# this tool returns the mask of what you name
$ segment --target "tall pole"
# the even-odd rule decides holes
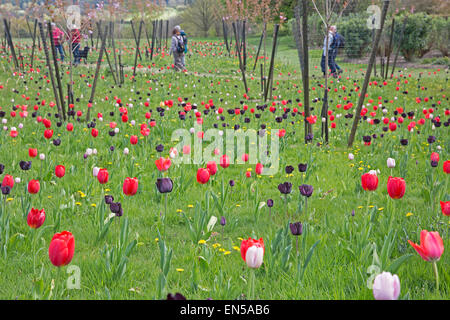
[[[384,25],[387,12],[389,6],[390,0],[384,0],[381,19],[380,28],[377,33],[375,40],[374,46],[373,46],[366,73],[365,78],[358,103],[350,136],[349,135],[348,146],[350,149],[353,145],[354,140],[357,129],[358,124],[361,118],[361,112],[368,86],[371,74],[372,69],[376,58],[376,50],[380,41]]]

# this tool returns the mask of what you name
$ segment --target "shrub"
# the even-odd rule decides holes
[[[337,27],[339,33],[344,37],[345,41],[345,46],[344,50],[346,54],[349,58],[360,58],[366,53],[370,43],[372,42],[372,31],[367,26],[367,15],[351,15],[343,19],[342,18]]]
[[[430,41],[433,45],[433,47],[437,49],[441,52],[443,56],[448,57],[449,55],[450,31],[450,21],[448,18],[440,17],[433,17],[432,24],[432,31],[430,37]]]
[[[400,49],[406,61],[410,61],[416,56],[421,57],[425,54],[430,51],[432,47],[431,38],[432,28],[430,27],[432,24],[432,19],[429,15],[422,13],[408,15],[408,19],[405,27],[403,39]],[[394,37],[395,42],[398,43],[400,40],[401,32],[395,32]]]

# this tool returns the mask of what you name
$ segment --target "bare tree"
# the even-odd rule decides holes
[[[217,5],[217,0],[195,0],[192,5],[185,10],[182,15],[183,25],[192,25],[202,36],[207,37],[210,29],[216,23],[217,19],[215,12]]]

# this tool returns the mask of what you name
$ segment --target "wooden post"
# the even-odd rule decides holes
[[[34,56],[36,42],[36,38],[37,34],[36,35],[37,29],[37,19],[35,19],[34,24],[33,42],[32,47],[32,52],[31,57],[30,68],[33,68]]]
[[[226,27],[225,20],[226,19],[222,18],[223,29],[224,41],[225,42],[228,53],[230,54],[230,50],[227,37],[227,31]]]
[[[39,27],[40,31],[45,54],[46,58],[47,66],[49,70],[50,81],[51,81],[52,86],[55,99],[56,102],[59,115],[61,116],[62,112],[61,108],[60,101],[59,102],[60,97],[57,90],[54,77],[52,65],[50,61],[50,58],[46,41],[45,40],[45,34],[44,29],[42,23],[39,22]],[[53,41],[51,37],[49,41]]]
[[[7,20],[4,18],[3,20],[4,22],[6,37],[8,44],[11,50],[11,52],[16,70],[20,69],[19,68],[19,66],[13,43],[10,32],[10,29]]]
[[[248,94],[248,89],[246,80],[245,71],[243,68],[242,63],[242,58],[240,53],[239,46],[237,46],[237,51],[239,58],[239,62],[240,68],[242,75],[244,85],[246,94]],[[233,29],[235,36],[236,40],[237,38],[237,33],[236,26],[233,22]],[[237,40],[236,41],[237,43]]]
[[[381,37],[390,0],[384,0],[382,12],[380,28],[377,33],[375,40],[374,46],[372,50],[363,85],[360,95],[358,103],[350,136],[349,135],[348,146],[350,149],[353,145],[354,140],[358,124],[360,120],[362,107],[365,99],[365,95],[367,91],[369,81],[376,56],[376,49],[380,41]]]
[[[59,70],[59,65],[57,59],[57,54],[56,50],[52,36],[52,29],[51,22],[48,22],[48,29],[52,52],[54,65],[55,69],[55,74],[58,86],[58,89],[60,97],[60,107],[62,111],[64,122],[66,119],[65,106],[64,99],[63,90],[61,82],[61,76]]]
[[[137,47],[135,57],[134,67],[133,72],[133,80],[135,76],[136,75],[137,59],[138,54],[140,49],[139,48],[140,41],[142,28],[142,23],[143,25],[142,19],[140,22],[138,35],[137,40]]]
[[[94,98],[95,94],[96,86],[102,59],[103,55],[104,50],[105,52],[106,39],[108,32],[108,27],[106,24],[105,29],[103,35],[101,35],[101,40],[102,40],[96,68],[93,85],[92,86],[91,93],[89,101],[89,103],[93,103]],[[86,122],[90,121],[90,109],[92,109],[88,107],[88,109],[86,117]],[[101,26],[102,25],[98,24],[99,32],[101,33]]]
[[[309,142],[307,136],[312,133],[312,126],[306,119],[311,116],[310,107],[309,82],[309,60],[308,25],[308,0],[303,0],[299,1],[299,5],[301,9],[302,17],[302,37],[303,59],[302,80],[303,84],[304,110],[305,114],[304,118],[305,128],[305,144]]]
[[[269,68],[269,72],[268,79],[266,85],[264,97],[264,101],[267,101],[267,97],[269,92],[269,87],[271,87],[270,83],[271,84],[273,80],[273,73],[275,58],[277,43],[279,27],[279,24],[276,24],[274,29],[273,48],[272,46],[271,60]]]
[[[405,30],[408,17],[406,15],[403,21],[402,30],[396,53],[394,60],[393,66],[391,74],[391,78],[393,77],[395,70],[398,58],[403,40]]]
[[[156,25],[155,21],[152,21],[152,36],[151,51],[151,55],[150,59],[152,62],[153,56],[155,41],[156,32],[155,31]]]
[[[386,72],[384,78],[387,79],[389,70],[390,59],[392,48],[394,31],[395,27],[395,18],[393,18],[392,21],[391,31],[389,45],[388,49],[388,53],[386,67]]]
[[[135,40],[136,46],[138,46],[138,39],[137,39],[134,27],[133,20],[130,20],[130,22],[132,30],[133,35]],[[137,49],[139,48],[136,48],[138,56],[142,62],[142,58],[139,50]]]
[[[259,55],[261,47],[262,47],[262,43],[266,33],[266,23],[264,23],[263,31],[261,36],[257,52],[253,69],[253,73],[255,71]]]

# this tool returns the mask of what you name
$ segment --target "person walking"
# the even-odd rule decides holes
[[[181,30],[180,26],[175,26],[172,33],[172,39],[171,46],[169,54],[173,54],[174,60],[174,67],[176,71],[179,71],[184,69],[183,60],[185,49],[184,43],[181,34]]]
[[[74,58],[74,66],[77,66],[80,62],[81,58],[79,53],[81,38],[80,30],[74,25],[73,26],[71,30],[70,39],[72,46],[72,51]]]
[[[334,63],[333,65],[332,50],[332,45],[334,38],[335,33],[336,31],[336,27],[332,25],[329,29],[329,31],[328,35],[324,38],[324,42],[323,51],[321,62],[321,67],[323,75],[325,76],[326,70],[326,64],[325,62],[326,58],[327,38],[328,40],[328,65],[331,70],[332,75],[336,78],[336,69]]]
[[[55,48],[60,54],[61,58],[61,61],[64,62],[64,52],[63,48],[62,43],[64,40],[64,33],[57,27],[55,23],[51,23],[52,29],[52,36]]]
[[[183,39],[184,46],[185,48],[183,58],[182,56],[183,67],[186,68],[185,59],[185,57],[187,53],[187,49],[188,39],[186,34],[184,30],[182,30],[181,29],[180,34]]]
[[[338,74],[342,73],[342,70],[338,64],[337,64],[336,60],[338,53],[339,49],[344,47],[344,39],[341,34],[338,33],[337,30],[336,26],[332,26],[336,29],[335,34],[333,38],[333,42],[331,46],[332,53],[331,55],[333,64],[337,73]]]

